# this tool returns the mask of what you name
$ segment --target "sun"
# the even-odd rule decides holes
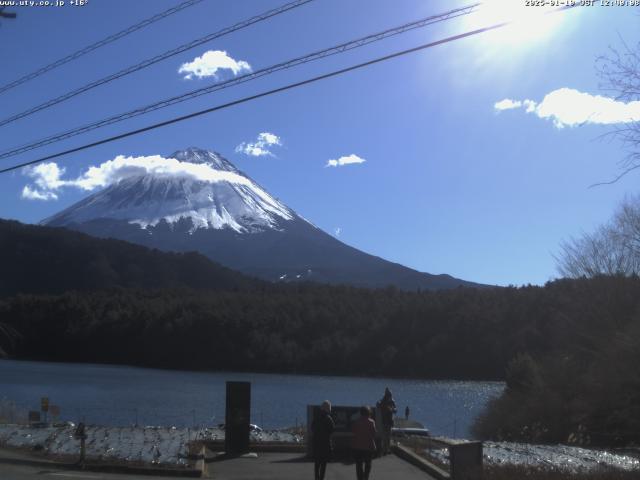
[[[533,44],[547,39],[560,28],[564,20],[566,12],[556,11],[559,7],[551,6],[530,6],[531,2],[523,0],[486,0],[479,5],[475,11],[466,17],[466,28],[473,30],[505,22],[510,22],[504,27],[482,34],[483,42],[498,43],[503,46],[516,47]]]

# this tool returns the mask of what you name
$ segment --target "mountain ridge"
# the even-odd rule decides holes
[[[0,297],[21,294],[59,294],[71,290],[75,291],[117,288],[141,288],[145,289],[176,288],[219,290],[249,290],[266,284],[262,281],[250,278],[216,263],[200,254],[193,252],[179,253],[154,250],[120,240],[98,238],[69,229],[23,224],[17,221],[0,219]]]
[[[393,285],[405,289],[426,289],[433,290],[463,286],[481,287],[482,285],[458,279],[446,274],[436,275],[421,272],[361,251],[342,242],[320,229],[278,200],[221,155],[194,147],[174,152],[157,170],[127,177],[80,201],[59,213],[42,221],[44,225],[65,227],[100,237],[112,237],[167,251],[198,251],[213,260],[240,272],[274,282],[302,280],[376,288]]]

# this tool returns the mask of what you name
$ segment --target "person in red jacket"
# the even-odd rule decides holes
[[[376,436],[376,428],[374,420],[371,417],[371,409],[366,406],[360,407],[360,417],[353,423],[352,428],[353,437],[352,444],[353,454],[355,458],[357,480],[368,480],[370,475],[372,458],[376,448],[375,438]]]

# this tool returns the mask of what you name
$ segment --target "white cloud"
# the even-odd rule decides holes
[[[57,200],[58,198],[57,194],[51,191],[41,191],[37,189],[33,188],[32,189],[29,185],[25,185],[22,191],[21,196],[23,199],[34,200],[48,201],[49,200]]]
[[[521,107],[523,102],[519,101],[515,101],[510,99],[505,99],[501,101],[494,104],[494,108],[499,111],[507,110]]]
[[[527,113],[531,113],[535,112],[536,108],[536,102],[527,99],[522,102],[523,107],[525,107],[526,114]]]
[[[343,166],[351,164],[360,164],[365,162],[366,160],[354,154],[352,154],[347,156],[343,156],[338,159],[331,159],[327,161],[326,167],[334,167]]]
[[[189,81],[195,76],[199,78],[209,77],[211,76],[216,77],[219,70],[231,70],[234,75],[244,72],[251,72],[251,67],[248,62],[241,60],[236,60],[229,56],[226,51],[216,50],[209,50],[199,57],[196,57],[193,61],[182,64],[177,72],[180,74],[187,74],[183,77]]]
[[[537,103],[531,100],[517,101],[506,99],[494,104],[494,108],[498,111],[516,108],[525,108],[526,113],[535,113],[539,118],[551,120],[557,128],[571,127],[588,123],[595,124],[613,124],[635,122],[640,121],[640,101],[624,102],[618,101],[612,98],[584,93],[574,89],[562,88],[548,93],[541,102]]]
[[[270,147],[275,146],[281,146],[282,142],[280,137],[272,133],[266,132],[262,132],[258,136],[255,142],[243,142],[234,149],[238,153],[243,153],[250,156],[276,156],[270,151]]]
[[[42,163],[32,167],[27,167],[24,172],[33,179],[35,184],[42,189],[46,190],[59,188],[63,182],[60,177],[66,172],[63,168],[61,168],[55,163]]]
[[[50,162],[39,164],[33,167],[27,167],[23,169],[23,173],[33,179],[35,185],[25,185],[21,194],[21,198],[32,200],[39,200],[46,201],[59,199],[55,192],[65,183],[61,178],[65,171],[55,163]]]
[[[64,188],[74,188],[86,191],[91,191],[113,184],[130,177],[152,174],[157,176],[188,177],[205,182],[226,182],[243,185],[252,185],[250,179],[233,172],[217,170],[207,164],[196,164],[188,162],[181,162],[175,159],[155,155],[151,156],[132,157],[118,156],[97,166],[93,166],[76,178],[68,179],[63,179],[64,170],[55,163],[45,163],[23,169],[23,173],[32,179],[34,185],[26,185],[22,192],[22,199],[53,200],[58,198],[57,193]]]

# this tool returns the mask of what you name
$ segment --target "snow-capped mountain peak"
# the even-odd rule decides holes
[[[294,220],[298,216],[218,153],[191,147],[174,153],[166,159],[166,165],[161,174],[154,169],[142,174],[138,173],[122,179],[43,222],[50,225],[80,223],[100,219],[124,220],[144,228],[166,222],[170,225],[185,221],[190,222],[189,232],[199,229],[230,229],[239,233],[252,233],[272,229],[280,229],[281,222]]]
[[[374,287],[393,285],[410,290],[452,288],[470,283],[445,275],[432,275],[423,273],[363,252],[343,243],[315,226],[287,207],[218,153],[191,147],[168,156],[128,157],[120,156],[101,165],[107,187],[42,222],[47,225],[71,228],[99,237],[115,238],[167,251],[184,252],[197,251],[230,268],[271,281],[288,282],[312,281]]]
[[[183,150],[179,150],[170,155],[168,158],[175,159],[181,162],[185,162],[195,164],[204,164],[212,166],[215,170],[222,171],[228,171],[237,173],[244,175],[230,162],[221,155],[216,152],[212,152],[196,147],[189,147]]]

